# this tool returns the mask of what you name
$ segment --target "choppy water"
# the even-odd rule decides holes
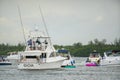
[[[48,70],[18,70],[16,66],[17,65],[5,66],[0,66],[0,80],[120,80],[120,65],[112,66],[107,66],[91,67],[87,67],[83,65],[82,66],[82,61],[86,60],[84,59],[86,58],[75,58],[77,66],[75,67],[77,68],[63,69],[65,68],[60,69]]]

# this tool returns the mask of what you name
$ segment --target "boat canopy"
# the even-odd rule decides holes
[[[35,38],[50,38],[50,37],[45,35],[44,32],[40,31],[31,31],[30,33],[30,37]]]
[[[90,52],[90,57],[99,57],[101,55],[97,52],[92,52],[91,54]]]
[[[120,50],[113,50],[111,51],[115,53],[120,52]]]
[[[58,53],[68,53],[68,50],[58,50]]]

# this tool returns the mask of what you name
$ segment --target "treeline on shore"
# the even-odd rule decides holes
[[[89,41],[87,45],[84,45],[80,42],[75,43],[72,45],[54,45],[55,49],[62,49],[63,48],[70,51],[71,55],[77,57],[85,57],[89,56],[90,53],[94,50],[95,50],[101,54],[102,56],[105,51],[116,50],[120,50],[120,39],[115,39],[113,43],[107,44],[107,43],[106,39],[104,39],[100,41],[97,39],[92,40],[94,41]],[[0,55],[7,55],[8,52],[14,52],[23,51],[25,49],[25,45],[23,44],[13,45],[5,44],[1,43],[0,46]]]

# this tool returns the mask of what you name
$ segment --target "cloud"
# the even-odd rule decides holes
[[[9,20],[8,19],[4,17],[0,17],[0,24],[5,24],[9,22]]]
[[[14,22],[14,21],[8,18],[4,17],[0,17],[0,27],[2,25],[7,26],[16,24]]]
[[[97,22],[99,22],[103,21],[103,16],[97,16],[96,19]]]
[[[39,0],[40,4],[43,14],[48,30],[49,33],[55,43],[64,44],[69,44],[73,43],[77,41],[82,41],[86,43],[88,39],[88,41],[93,39],[97,37],[102,38],[102,36],[106,38],[107,39],[112,41],[111,36],[114,36],[112,37],[114,40],[114,37],[119,36],[120,28],[119,29],[120,22],[119,24],[120,18],[119,13],[120,11],[118,10],[120,6],[119,3],[120,2],[114,1],[93,1],[75,0],[77,1],[69,0]],[[0,41],[7,42],[15,42],[24,41],[23,35],[21,27],[20,20],[17,7],[16,4],[18,2],[20,7],[22,20],[23,22],[23,26],[25,31],[25,35],[26,37],[30,30],[35,29],[36,26],[40,26],[39,27],[41,31],[44,30],[44,26],[42,21],[38,6],[39,6],[38,2],[34,0],[20,0],[16,2],[16,0],[11,0],[13,1],[5,1],[1,2],[0,0],[0,12],[1,10],[0,17]],[[108,32],[107,34],[105,33]]]

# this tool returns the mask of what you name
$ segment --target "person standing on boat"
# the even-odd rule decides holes
[[[32,39],[28,40],[27,42],[30,49],[31,51],[32,49]]]
[[[36,50],[36,43],[37,42],[33,41],[33,50]]]
[[[37,38],[36,42],[38,45],[38,50],[41,50],[42,46],[42,45],[38,38]]]
[[[44,41],[45,47],[46,50],[48,44],[47,40]]]
[[[2,55],[1,57],[2,61],[5,61],[4,57]]]

